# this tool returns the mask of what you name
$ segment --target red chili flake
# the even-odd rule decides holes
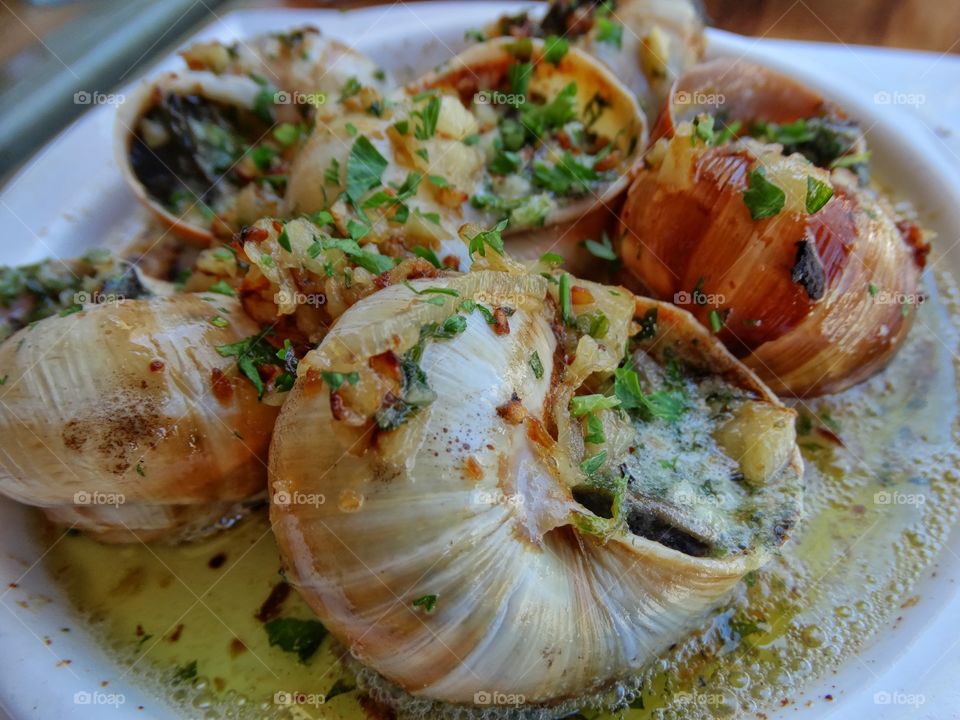
[[[451,269],[455,271],[460,271],[460,260],[458,257],[451,255],[446,255],[441,261],[442,265],[447,268]]]
[[[164,369],[165,365],[163,361],[158,359],[155,359],[150,362],[149,366],[150,372],[160,372]]]
[[[619,155],[617,151],[613,151],[596,163],[594,169],[598,172],[603,172],[615,169],[619,162]]]
[[[526,411],[519,397],[514,393],[509,401],[496,409],[498,415],[508,423],[514,425],[522,423],[526,416]]]
[[[345,420],[346,415],[346,409],[344,401],[338,390],[330,393],[330,404],[331,412],[334,418],[339,421]]]
[[[240,233],[240,241],[245,242],[249,241],[256,242],[260,242],[267,239],[269,237],[269,233],[264,229],[253,226],[244,226]]]
[[[468,478],[478,482],[483,477],[482,468],[476,458],[471,455],[466,458],[464,462],[464,470]]]
[[[925,267],[927,255],[930,253],[931,247],[921,228],[914,222],[907,220],[901,220],[896,226],[904,242],[913,250],[914,258],[918,268],[922,270]]]
[[[314,368],[309,368],[303,377],[298,380],[298,386],[302,392],[309,394],[314,394],[320,391],[323,386],[322,374]]]
[[[593,294],[586,288],[579,286],[573,286],[571,289],[571,301],[573,305],[581,305],[592,304],[595,300]]]
[[[388,351],[372,357],[368,361],[369,367],[382,376],[387,377],[399,382],[401,378],[400,361],[397,355],[392,351]]]
[[[506,310],[502,307],[497,307],[493,313],[493,329],[496,334],[502,336],[509,335],[510,331],[509,322],[509,316]]]

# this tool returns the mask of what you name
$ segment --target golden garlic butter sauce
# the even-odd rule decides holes
[[[762,571],[747,577],[733,606],[717,613],[704,636],[686,642],[658,663],[624,713],[627,720],[668,717],[702,718],[750,715],[788,703],[811,681],[854,653],[910,599],[912,584],[934,560],[956,518],[958,506],[957,394],[954,361],[958,342],[951,318],[960,317],[958,289],[941,277],[940,294],[920,306],[910,337],[887,371],[847,393],[797,405],[799,438],[806,463],[805,517],[778,559]],[[371,711],[338,661],[329,636],[304,663],[297,654],[272,645],[263,621],[270,618],[311,619],[312,615],[294,591],[282,598],[280,560],[263,510],[216,537],[183,547],[102,545],[75,535],[58,543],[47,560],[82,615],[115,653],[120,676],[133,677],[175,702],[190,718],[321,718],[361,720]],[[587,717],[607,718],[606,714],[588,710]]]

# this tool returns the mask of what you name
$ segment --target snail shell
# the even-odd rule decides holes
[[[274,123],[288,123],[298,128],[328,105],[338,109],[337,98],[347,81],[382,90],[386,79],[373,61],[338,41],[323,38],[315,28],[303,28],[282,34],[266,34],[229,46],[216,42],[196,44],[181,53],[190,68],[166,73],[144,83],[119,110],[115,134],[116,157],[126,181],[141,202],[162,222],[180,236],[202,246],[221,238],[229,238],[245,224],[278,214],[283,194],[281,180],[302,144],[300,138],[277,140]]]
[[[326,626],[356,657],[392,684],[421,700],[470,705],[478,690],[522,696],[529,705],[552,704],[625,683],[667,647],[699,624],[746,572],[765,563],[799,515],[801,465],[793,427],[793,415],[685,311],[599,285],[573,280],[574,323],[601,310],[609,322],[600,339],[571,336],[558,315],[564,302],[542,277],[486,270],[388,287],[348,309],[321,345],[301,362],[299,380],[281,413],[271,449],[271,519],[289,577]],[[583,463],[598,448],[582,437],[582,418],[572,418],[574,393],[596,388],[616,369],[630,335],[634,365],[658,373],[675,361],[708,386],[737,398],[717,426],[711,458],[685,456],[675,462],[692,462],[684,488],[740,466],[744,478],[724,481],[721,493],[752,498],[764,518],[749,541],[727,541],[744,528],[699,514],[706,503],[656,492],[634,462],[660,467],[655,454],[681,452],[659,421],[634,424],[616,411],[602,412],[608,455],[599,472],[633,476],[619,510],[586,490]],[[421,408],[396,424],[397,390],[388,381],[398,356],[408,381],[401,397]],[[420,347],[419,364],[429,388],[422,387],[407,363],[424,332],[461,327]],[[495,307],[492,323],[463,302],[467,300]],[[702,407],[681,422],[711,422]]]
[[[108,542],[179,538],[235,512],[236,504],[264,490],[266,453],[277,409],[258,402],[255,388],[235,371],[233,358],[220,356],[215,347],[239,341],[260,331],[231,297],[184,294],[92,306],[66,316],[48,318],[15,334],[0,346],[0,365],[8,375],[0,391],[0,427],[5,441],[0,449],[0,492],[20,502],[41,507],[55,522],[72,525]],[[229,323],[217,328],[210,320],[217,315]]]
[[[205,70],[220,75],[258,76],[283,91],[305,95],[321,93],[327,96],[321,104],[332,103],[349,80],[355,79],[360,85],[383,88],[387,82],[386,74],[372,59],[336,39],[324,37],[319,29],[311,26],[304,26],[281,33],[265,33],[227,46],[218,41],[196,43],[180,53],[191,70]]]
[[[518,36],[529,34],[561,37],[601,60],[636,95],[651,124],[662,108],[674,80],[690,67],[702,59],[705,45],[703,11],[701,3],[691,0],[619,0],[611,12],[598,11],[600,3],[584,3],[555,0],[550,2],[545,16],[538,22],[534,22],[524,13],[502,18],[488,30],[488,34]]]
[[[780,395],[811,396],[840,391],[875,374],[886,364],[906,335],[913,317],[912,307],[895,298],[916,298],[928,244],[916,224],[899,214],[881,194],[864,185],[847,168],[818,167],[798,152],[787,156],[780,145],[744,138],[710,146],[685,119],[695,110],[713,109],[723,114],[722,124],[749,123],[770,117],[781,123],[812,118],[843,118],[812,91],[800,92],[797,83],[755,66],[737,62],[740,75],[730,74],[730,60],[697,68],[676,84],[691,98],[711,96],[725,99],[715,107],[668,108],[658,127],[668,134],[648,152],[647,168],[639,172],[628,193],[621,215],[621,255],[626,268],[652,296],[673,302],[689,310]],[[757,172],[783,193],[782,209],[768,217],[755,218],[745,198]],[[831,194],[823,206],[809,205],[811,186],[824,188]],[[851,139],[849,153],[856,153],[864,147],[862,137]]]
[[[228,237],[237,229],[223,217],[236,206],[239,198],[245,198],[256,216],[276,211],[279,199],[273,192],[254,183],[236,182],[227,178],[227,168],[211,165],[198,149],[198,127],[214,127],[218,133],[235,131],[250,141],[262,136],[268,127],[256,116],[255,106],[264,87],[249,77],[234,75],[219,76],[207,71],[186,71],[164,73],[144,84],[119,109],[115,134],[116,158],[130,188],[149,211],[178,235],[200,246],[211,244],[216,237]],[[170,114],[168,122],[153,113]],[[175,203],[178,192],[183,198]]]
[[[628,184],[628,176],[646,142],[646,122],[633,96],[603,64],[584,52],[572,48],[555,64],[544,59],[544,42],[531,39],[521,52],[509,38],[498,38],[472,47],[401,91],[381,119],[362,113],[322,121],[292,167],[285,211],[287,216],[329,208],[344,226],[349,208],[332,200],[346,189],[351,151],[361,135],[368,139],[387,162],[382,185],[398,187],[411,171],[424,176],[408,205],[419,210],[401,224],[387,222],[380,210],[366,211],[373,228],[364,240],[384,242],[395,236],[445,252],[449,241],[463,271],[470,261],[456,240],[458,227],[467,221],[492,226],[507,213],[510,222],[506,229],[510,254],[521,260],[536,259],[549,250],[563,255],[571,272],[588,268],[593,258],[580,245],[585,238],[597,238],[615,219],[616,203]],[[573,82],[577,89],[571,101],[575,117],[582,120],[594,100],[597,116],[590,129],[612,143],[601,174],[580,193],[564,195],[532,185],[532,167],[539,161],[556,160],[564,152],[555,137],[546,142],[526,142],[517,153],[520,169],[494,177],[488,166],[497,152],[499,118],[517,113],[498,98],[511,96],[510,72],[524,61],[534,63],[525,96],[552,102]],[[428,102],[424,94],[438,91],[440,101],[436,131],[430,138],[417,137],[415,130]],[[491,185],[497,197],[523,206],[502,212],[474,206],[473,198],[486,192]],[[543,211],[528,219],[531,198],[543,201]],[[427,179],[439,177],[447,185],[439,188]],[[436,213],[438,222],[424,221],[424,215]],[[333,166],[333,183],[327,171]]]

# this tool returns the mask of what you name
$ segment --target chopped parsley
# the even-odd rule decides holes
[[[210,292],[228,296],[235,296],[235,292],[233,288],[223,280],[221,279],[210,286],[207,290]]]
[[[531,62],[511,64],[507,69],[508,79],[512,93],[521,97],[526,97],[534,66]]]
[[[619,49],[622,48],[622,44],[623,26],[607,17],[599,16],[595,18],[597,31],[596,36],[596,41],[610,44]]]
[[[536,161],[533,166],[533,176],[534,184],[547,189],[558,195],[583,194],[589,191],[591,183],[600,179],[600,175],[592,168],[578,162],[569,151],[566,151],[557,163],[551,166],[541,161]]]
[[[324,179],[327,184],[334,185],[339,185],[340,181],[340,165],[337,158],[332,158],[329,167],[324,172]]]
[[[648,394],[644,393],[640,387],[638,373],[631,367],[622,367],[615,371],[615,379],[614,392],[624,410],[635,411],[643,419],[648,421],[658,418],[671,422],[678,420],[687,408],[686,398],[679,390],[663,391],[658,391]]]
[[[577,83],[570,83],[557,94],[552,101],[543,105],[537,105],[527,102],[520,108],[520,121],[534,139],[539,139],[549,130],[558,129],[575,118],[575,99],[577,91]]]
[[[432,138],[436,132],[437,125],[441,106],[441,102],[438,97],[434,96],[430,98],[423,110],[415,111],[411,114],[420,121],[414,129],[415,138],[419,140],[426,140]]]
[[[607,458],[607,450],[604,449],[589,458],[585,459],[580,465],[581,470],[587,475],[591,475],[597,472],[606,460]]]
[[[395,263],[390,257],[363,249],[355,239],[324,238],[316,240],[307,250],[308,255],[313,258],[318,257],[323,251],[331,249],[340,250],[358,266],[363,268],[375,275],[379,275],[393,268]],[[367,226],[357,223],[356,231],[369,230]]]
[[[501,220],[494,228],[477,233],[474,237],[470,238],[469,245],[469,251],[471,255],[477,252],[481,257],[486,257],[486,247],[488,246],[500,255],[504,255],[504,243],[501,234],[507,225],[508,220]]]
[[[569,43],[566,39],[553,35],[546,38],[545,42],[543,58],[547,61],[557,66],[566,55],[569,49]]]
[[[724,319],[720,312],[716,309],[711,309],[708,314],[708,317],[711,329],[715,334],[720,332],[724,325]]]
[[[305,130],[303,124],[281,123],[273,132],[273,137],[282,145],[286,147],[292,145],[298,141]]]
[[[359,93],[362,88],[362,85],[356,77],[350,77],[342,87],[339,102],[342,103],[349,98],[354,96]]]
[[[420,409],[429,405],[436,399],[436,394],[429,386],[425,372],[419,365],[427,342],[433,339],[451,339],[466,329],[466,320],[461,316],[455,314],[450,316],[443,323],[429,322],[421,328],[418,341],[415,345],[405,352],[400,361],[401,385],[399,396],[389,392],[384,399],[384,403],[376,412],[374,418],[379,429],[386,431],[396,429]]]
[[[331,391],[336,391],[346,382],[354,386],[359,380],[359,374],[355,372],[344,373],[328,371],[321,371],[321,376],[324,382],[330,387]]]
[[[267,634],[270,645],[279,647],[283,651],[297,654],[301,662],[305,662],[316,653],[328,632],[321,623],[315,620],[304,620],[292,618],[278,618],[265,624],[264,628]]]
[[[571,278],[569,274],[565,272],[560,276],[559,285],[559,297],[560,301],[561,317],[565,325],[570,325],[573,319],[572,309],[571,286],[570,287]]]
[[[618,259],[611,242],[606,232],[603,232],[599,242],[591,239],[587,239],[584,244],[588,251],[597,258],[610,261],[617,261]]]
[[[416,256],[424,259],[431,263],[435,267],[442,270],[442,265],[438,257],[433,249],[425,246],[413,246],[412,251]]]
[[[285,370],[275,380],[275,387],[288,390],[293,386],[294,375],[277,356],[276,349],[265,339],[271,328],[267,328],[260,333],[235,343],[215,347],[217,353],[223,357],[235,357],[238,369],[254,386],[258,393],[258,398],[262,399],[265,389],[264,384],[259,372],[260,366],[271,365],[279,366]]]
[[[571,400],[570,405],[571,414],[575,417],[580,417],[603,410],[615,408],[621,406],[621,400],[615,396],[608,396],[600,394],[574,396]]]
[[[266,171],[270,169],[274,158],[278,155],[278,151],[270,146],[264,145],[260,145],[250,150],[250,156],[257,168],[262,171]],[[180,204],[178,200],[175,204]]]
[[[292,248],[287,230],[288,229],[284,226],[281,230],[278,236],[278,243],[282,248],[288,252],[292,252]]]
[[[587,419],[587,432],[584,436],[585,442],[593,444],[601,444],[606,442],[605,434],[602,422],[596,414],[590,414]]]
[[[785,192],[766,178],[764,168],[758,168],[748,173],[748,189],[742,193],[743,199],[754,221],[777,215],[783,209],[785,202]]]
[[[833,188],[827,183],[821,181],[811,176],[808,176],[805,204],[806,212],[811,215],[814,214],[824,207],[834,194]]]
[[[193,659],[193,661],[179,665],[174,670],[173,679],[176,684],[189,681],[196,678],[198,672],[197,661]]]
[[[354,204],[358,203],[361,196],[368,191],[381,184],[382,173],[386,169],[388,162],[373,145],[366,136],[360,136],[354,143],[348,155],[346,192],[348,197]]]
[[[417,609],[421,609],[427,613],[432,613],[436,606],[438,598],[437,594],[429,594],[417,598],[412,602],[412,606]]]
[[[529,358],[529,363],[534,375],[535,379],[542,379],[544,375],[544,367],[537,351],[534,351]]]

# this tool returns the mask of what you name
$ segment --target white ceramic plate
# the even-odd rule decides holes
[[[710,30],[708,54],[741,56],[772,65],[796,76],[838,101],[867,127],[877,175],[898,195],[913,200],[928,226],[938,233],[934,260],[941,269],[960,270],[960,139],[945,132],[960,108],[960,60],[925,54],[749,39]],[[3,499],[0,508],[0,706],[12,718],[111,718],[176,717],[163,701],[120,679],[120,671],[76,620],[60,589],[45,572],[41,561],[49,548],[39,547],[31,531],[32,512]],[[925,718],[940,720],[960,716],[960,684],[955,682],[960,665],[960,537],[954,532],[940,559],[914,589],[920,603],[904,611],[899,624],[879,633],[867,649],[783,709],[770,709],[768,717]],[[39,154],[0,192],[0,264],[19,264],[49,257],[70,257],[91,246],[123,247],[142,225],[144,215],[122,180],[112,155],[113,105],[94,107]],[[463,47],[463,29],[480,26],[504,12],[517,11],[517,3],[462,2],[402,4],[351,11],[242,11],[215,18],[197,37],[229,40],[309,22],[366,53],[401,76],[431,67]],[[94,692],[124,695],[122,706],[82,703]],[[900,693],[924,696],[920,707],[883,703],[884,692],[889,699]],[[914,95],[914,106],[886,102],[878,93]],[[169,57],[151,72],[179,64]]]

